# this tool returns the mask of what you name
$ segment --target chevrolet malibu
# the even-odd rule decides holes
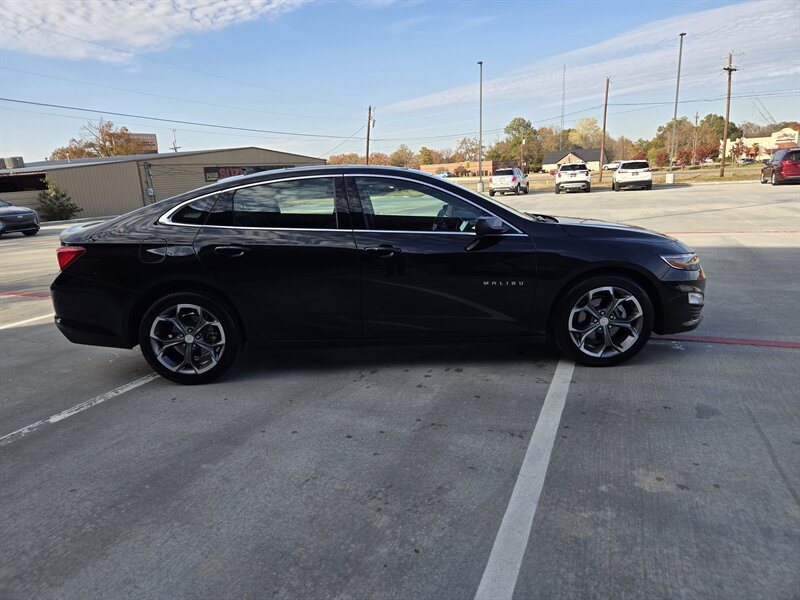
[[[243,345],[304,341],[387,343],[493,339],[539,341],[552,336],[564,352],[584,365],[611,366],[636,356],[653,332],[664,334],[691,330],[699,326],[704,300],[705,276],[696,253],[676,239],[636,227],[586,220],[523,213],[443,179],[412,170],[365,166],[332,166],[277,170],[230,178],[94,225],[81,225],[63,232],[57,255],[61,272],[51,286],[56,326],[74,343],[129,348],[138,345],[148,363],[165,378],[187,385],[216,379],[233,364]]]

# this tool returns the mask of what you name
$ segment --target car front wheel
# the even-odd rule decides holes
[[[640,351],[651,335],[654,319],[653,305],[645,291],[636,283],[628,278],[610,275],[594,277],[576,285],[564,296],[557,314],[554,329],[557,341],[562,350],[578,362],[590,366],[611,366],[627,361]]]
[[[762,184],[766,184],[767,182],[767,180],[765,176],[763,170],[760,175],[760,183]]]
[[[139,328],[139,344],[143,355],[152,368],[166,379],[183,384],[200,384],[215,380],[231,367],[238,353],[241,342],[241,335],[236,321],[226,307],[218,301],[199,293],[175,293],[167,296],[155,302],[145,313]]]

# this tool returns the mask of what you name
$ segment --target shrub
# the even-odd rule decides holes
[[[84,209],[76,205],[66,191],[60,188],[50,180],[46,178],[47,190],[39,192],[37,210],[43,220],[50,221],[71,219]]]

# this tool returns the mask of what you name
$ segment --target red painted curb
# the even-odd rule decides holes
[[[658,340],[705,343],[733,345],[740,345],[796,349],[800,349],[800,342],[779,341],[736,338],[717,337],[709,336],[691,336],[669,335],[667,336],[654,336],[653,340]]]
[[[24,292],[0,292],[0,296],[13,297],[21,297],[44,298],[49,298],[52,296],[48,293]]]

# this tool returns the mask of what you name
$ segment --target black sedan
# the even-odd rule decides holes
[[[39,232],[40,228],[40,223],[38,214],[33,210],[29,208],[16,206],[7,201],[0,200],[0,235],[7,233],[20,232],[27,236],[32,236]]]
[[[160,375],[180,383],[202,383],[216,378],[230,367],[243,345],[293,341],[432,341],[478,339],[540,340],[552,335],[564,351],[584,364],[602,366],[621,363],[639,352],[653,331],[664,334],[697,328],[704,301],[705,276],[695,252],[673,238],[631,226],[522,213],[448,181],[416,171],[384,167],[338,166],[286,169],[235,177],[137,210],[100,224],[79,226],[62,233],[58,256],[61,272],[51,286],[57,326],[74,343],[130,348],[139,345],[146,360]]]

